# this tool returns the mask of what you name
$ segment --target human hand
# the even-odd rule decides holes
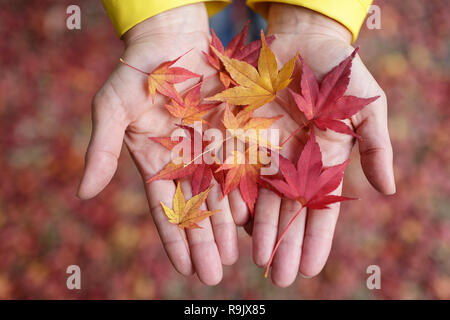
[[[115,173],[121,148],[124,141],[144,181],[153,176],[170,161],[170,151],[147,138],[170,136],[178,120],[170,115],[164,106],[167,100],[158,94],[153,105],[146,85],[147,81],[146,76],[122,64],[118,65],[95,96],[92,107],[93,130],[86,156],[85,170],[78,192],[79,198],[86,199],[94,197],[109,183]],[[184,275],[192,275],[195,271],[202,282],[209,285],[217,284],[222,279],[222,264],[229,265],[234,263],[238,256],[236,228],[231,213],[228,197],[220,201],[221,191],[216,181],[206,201],[207,209],[222,211],[200,222],[201,229],[180,230],[176,225],[170,223],[161,208],[160,201],[171,206],[175,190],[175,182],[168,180],[160,180],[144,185],[150,209],[165,249],[175,269]],[[159,14],[140,23],[127,32],[124,36],[125,49],[122,58],[128,63],[142,70],[151,71],[161,63],[178,57],[193,49],[179,60],[177,64],[209,79],[202,87],[202,96],[208,95],[219,85],[215,71],[208,65],[203,56],[202,51],[208,52],[210,38],[209,34],[208,19],[204,4],[195,4],[181,7]],[[189,181],[185,180],[181,183],[183,192],[188,199],[191,195],[191,187]],[[192,79],[177,86],[178,91],[183,91],[196,83],[199,79]]]
[[[352,53],[354,49],[350,44],[352,36],[346,28],[335,21],[322,15],[301,7],[281,4],[271,4],[268,21],[268,34],[275,34],[276,38],[271,47],[279,60],[284,63],[298,51],[319,79]],[[350,84],[346,94],[365,98],[377,96],[381,97],[351,118],[348,122],[362,138],[358,143],[362,167],[367,178],[374,188],[385,194],[395,194],[395,186],[392,163],[392,150],[387,125],[387,97],[357,55],[353,62]],[[295,279],[298,272],[307,277],[315,276],[322,270],[328,257],[339,212],[339,202],[324,210],[304,210],[294,222],[277,250],[272,266],[271,279],[277,285],[283,287],[289,286]],[[275,193],[266,189],[260,189],[253,221],[248,222],[247,229],[252,231],[253,243],[253,257],[256,264],[262,267],[266,265],[279,235],[301,207],[297,201],[279,198]],[[329,131],[316,130],[317,140],[321,148],[324,166],[336,165],[346,160],[349,156],[354,140],[351,136]],[[292,160],[296,160],[306,139],[304,132],[298,134],[284,146],[282,154]],[[294,121],[299,110],[293,110],[272,127],[279,126],[282,140],[288,136],[287,130],[293,132],[300,123],[289,123],[289,114]],[[275,100],[270,106],[264,106],[261,110],[281,111],[282,107],[279,100]],[[340,194],[341,186],[334,193]]]

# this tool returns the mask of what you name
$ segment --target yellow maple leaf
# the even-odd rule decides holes
[[[223,91],[213,96],[206,99],[212,101],[228,101],[230,104],[247,106],[245,110],[250,111],[254,110],[272,101],[275,97],[277,92],[285,88],[289,85],[293,71],[297,54],[283,66],[279,72],[277,62],[274,54],[268,46],[263,33],[261,30],[261,35],[262,45],[258,61],[258,70],[246,62],[231,58],[224,55],[211,46],[211,48],[219,58],[234,81],[238,84],[237,86]]]
[[[188,228],[201,228],[196,223],[218,212],[219,210],[212,211],[200,210],[200,207],[206,199],[212,187],[210,187],[206,190],[193,197],[186,202],[184,195],[181,190],[180,182],[178,182],[176,190],[173,201],[173,209],[167,207],[162,201],[160,203],[166,215],[169,219],[169,222],[178,225],[179,229]]]

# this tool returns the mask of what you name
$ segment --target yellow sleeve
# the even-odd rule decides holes
[[[272,2],[282,3],[301,6],[318,12],[331,18],[339,22],[352,32],[353,37],[353,41],[355,41],[358,35],[359,31],[371,4],[373,0],[247,0],[247,5],[264,16],[267,16],[268,4]]]
[[[178,7],[190,4],[205,2],[206,7],[209,15],[215,14],[228,4],[232,0],[102,0],[105,9],[112,22],[117,33],[120,37],[127,31],[137,24],[146,19],[168,10]]]

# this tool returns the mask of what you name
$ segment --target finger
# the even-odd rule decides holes
[[[306,277],[312,277],[321,272],[328,258],[331,248],[335,228],[339,214],[340,204],[336,203],[329,205],[330,209],[314,210],[308,210],[305,233],[303,243],[302,253],[299,272]],[[339,188],[331,194],[340,195],[341,193],[342,183]]]
[[[250,218],[250,213],[246,204],[242,198],[238,189],[239,188],[235,188],[235,189],[231,191],[228,195],[228,196],[230,207],[234,221],[237,226],[242,226],[246,224]]]
[[[220,255],[222,263],[225,265],[229,265],[233,264],[237,261],[239,253],[238,249],[237,230],[231,212],[227,195],[221,200],[222,193],[220,186],[214,178],[211,182],[213,186],[208,196],[207,201],[208,210],[214,211],[215,210],[221,210],[209,218],[211,219],[214,236]]]
[[[386,194],[394,194],[396,191],[393,169],[393,152],[388,130],[387,117],[387,99],[383,93],[378,99],[363,109],[351,120],[361,138],[359,142],[359,149],[361,160],[361,164],[364,172],[367,178],[374,188],[380,192]]]
[[[272,191],[265,188],[260,188],[255,207],[255,215],[253,221],[252,243],[253,259],[256,265],[260,267],[265,267],[268,262],[276,241],[280,208],[281,202],[281,198]]]
[[[210,219],[209,218],[196,223],[202,228],[192,229],[186,229],[186,233],[191,254],[192,263],[199,278],[205,285],[216,285],[221,281],[223,272],[220,255],[215,241]],[[190,181],[184,178],[181,182],[181,188],[186,200],[190,199],[192,196]],[[203,211],[207,209],[204,203],[201,208]]]
[[[301,255],[303,238],[304,236],[306,216],[306,208],[303,208],[299,215],[294,219],[278,248],[273,261],[271,273],[271,277],[274,284],[280,287],[286,287],[292,284],[296,278],[298,273]],[[289,223],[302,207],[298,201],[283,198],[281,206],[278,230],[278,239]]]
[[[111,180],[117,168],[117,164],[123,141],[124,134],[127,124],[123,110],[117,105],[111,104],[105,105],[109,100],[102,98],[100,99],[96,98],[93,103],[93,129],[90,142],[86,153],[85,162],[85,169],[78,189],[77,194],[81,199],[88,199],[97,195]]]
[[[184,275],[190,275],[194,273],[194,269],[191,260],[189,249],[187,244],[185,232],[176,225],[169,222],[167,217],[162,209],[160,202],[161,201],[170,208],[172,208],[173,199],[175,191],[175,186],[172,180],[159,180],[148,184],[146,182],[145,187],[146,193],[150,208],[151,213],[166,252],[175,269],[180,273]]]

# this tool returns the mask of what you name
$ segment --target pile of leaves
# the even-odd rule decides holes
[[[276,58],[269,45],[274,40],[273,36],[266,39],[262,31],[260,40],[246,44],[247,24],[225,49],[213,30],[209,53],[203,53],[209,64],[217,70],[224,90],[209,97],[201,98],[202,76],[184,68],[172,66],[182,57],[163,63],[147,74],[149,91],[153,100],[157,93],[166,97],[170,101],[166,104],[167,112],[181,121],[179,125],[187,134],[175,142],[169,137],[148,137],[171,151],[181,142],[192,145],[190,155],[179,154],[184,159],[187,155],[190,161],[172,160],[158,173],[147,181],[151,182],[159,179],[174,180],[190,177],[193,197],[186,202],[178,183],[172,209],[165,204],[161,204],[170,222],[176,224],[181,228],[198,228],[197,222],[216,213],[198,209],[208,196],[213,177],[221,184],[223,197],[237,187],[249,210],[253,215],[258,194],[258,188],[269,188],[280,196],[298,201],[302,206],[280,235],[267,265],[265,276],[267,276],[274,254],[290,226],[304,208],[326,209],[330,204],[353,199],[330,194],[341,184],[348,161],[329,168],[323,167],[321,151],[315,136],[316,130],[330,130],[360,138],[352,129],[342,121],[351,117],[379,97],[365,99],[344,95],[349,83],[352,63],[358,49],[334,68],[319,82],[312,71],[298,53],[279,69]],[[280,146],[261,141],[258,134],[255,139],[235,134],[237,129],[246,130],[250,129],[263,130],[269,129],[281,116],[268,118],[254,116],[254,111],[265,106],[276,98],[288,111],[291,106],[278,95],[284,90],[288,90],[303,119],[298,128]],[[208,127],[213,126],[203,118],[210,112],[218,112],[218,108],[224,108],[223,127],[217,129],[230,133],[232,138],[244,145],[246,151],[227,150],[229,156],[223,161],[214,155],[211,146],[202,140],[202,133],[190,125],[197,121]],[[295,165],[280,154],[285,143],[300,131],[309,133],[309,137]],[[272,177],[261,175],[261,169],[266,166],[259,158],[252,162],[248,159],[252,151],[264,151],[278,160],[279,174]],[[191,78],[200,78],[199,82],[183,93],[176,90],[175,85]],[[201,154],[194,154],[194,144],[196,140],[201,141]],[[207,153],[215,160],[211,164],[201,160]],[[296,85],[297,92],[288,87],[293,81]]]

